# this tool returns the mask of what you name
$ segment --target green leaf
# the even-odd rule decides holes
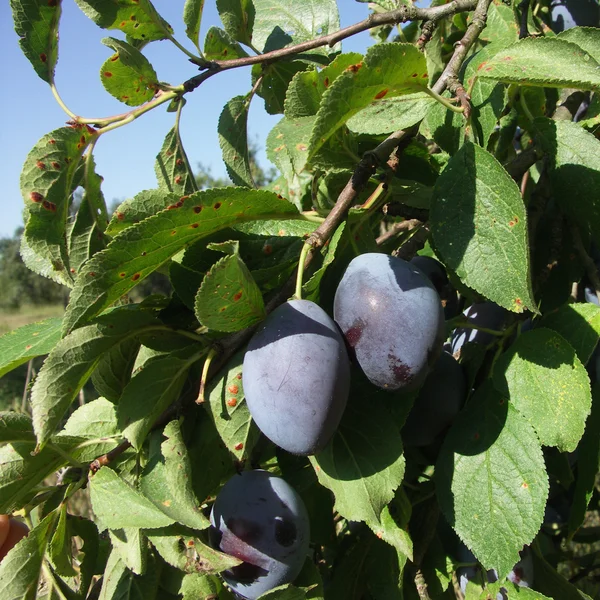
[[[157,508],[146,498],[122,479],[117,473],[108,467],[104,466],[94,475],[90,479],[89,487],[92,506],[94,513],[103,526],[112,529],[120,529],[129,527],[150,529],[164,527],[173,523],[173,519],[169,517]]]
[[[184,5],[183,14],[183,20],[186,27],[186,35],[200,51],[199,38],[202,16],[204,5],[204,0],[186,0]]]
[[[159,84],[157,74],[148,60],[137,48],[123,41],[110,37],[102,39],[103,44],[113,49],[115,53],[105,61],[100,70],[100,78],[104,87],[113,97],[129,106],[138,106],[152,99],[156,92]]]
[[[267,138],[267,156],[280,170],[293,187],[297,189],[299,185],[297,177],[304,169],[308,156],[308,147],[315,120],[315,116],[310,116],[292,119],[285,117],[280,120],[271,131]]]
[[[95,323],[75,331],[57,343],[47,358],[35,381],[31,395],[33,422],[39,446],[43,447],[57,426],[69,406],[91,374],[103,354],[128,337],[138,334],[144,330],[160,328],[159,323],[152,312],[124,306],[98,318]]]
[[[105,248],[107,241],[104,234],[108,221],[107,209],[101,189],[103,178],[95,172],[95,163],[92,155],[86,165],[88,172],[84,182],[85,190],[73,224],[68,233],[68,248],[70,268],[71,273],[76,274],[83,264],[94,254]]]
[[[119,423],[125,437],[132,443],[133,447],[139,450],[155,422],[166,409],[179,397],[189,369],[194,362],[198,361],[205,349],[196,347],[191,347],[176,354],[160,355],[149,360],[144,364],[143,368],[135,373],[124,389],[117,408]]]
[[[20,365],[38,356],[48,354],[60,339],[60,332],[62,324],[62,318],[51,318],[9,331],[0,337],[0,378]]]
[[[242,377],[243,351],[233,357],[229,362],[209,384],[206,395],[208,400],[205,406],[223,442],[229,451],[239,460],[248,456],[259,436],[259,431],[253,422],[246,403],[243,388]]]
[[[72,547],[71,534],[69,530],[69,525],[67,521],[67,504],[63,503],[58,510],[58,521],[55,528],[48,546],[48,554],[58,574],[62,576],[69,577],[76,576],[77,573],[73,567],[72,562],[73,558],[72,553]]]
[[[171,206],[176,207],[181,195],[177,193],[171,193],[166,189],[152,189],[139,192],[134,198],[126,200],[118,206],[105,232],[113,237],[125,229]],[[164,181],[164,188],[168,187]],[[161,182],[160,176],[158,181]]]
[[[385,98],[376,103],[370,105],[365,108],[349,119],[347,124],[350,130],[355,133],[378,135],[379,134],[386,134],[413,126],[424,118],[427,112],[436,101],[425,93],[416,93],[389,99]]]
[[[167,528],[157,529],[146,532],[149,539],[159,553],[167,563],[186,573],[195,573],[200,572],[206,575],[223,571],[231,568],[240,564],[241,560],[213,549],[202,542],[193,531],[179,525],[175,525]]]
[[[257,94],[265,100],[265,109],[270,114],[276,114],[283,113],[284,109],[286,94],[290,83],[297,74],[308,68],[308,64],[304,61],[296,60],[295,61],[283,62],[282,61],[263,64],[255,64],[252,69],[252,84],[255,86],[259,78],[262,78],[260,85],[257,90]]]
[[[463,115],[449,110],[440,103],[436,102],[429,107],[423,121],[420,126],[419,133],[427,138],[431,138],[445,151],[452,155],[456,154],[465,142],[465,136],[464,127],[465,121]],[[451,96],[446,92],[442,95],[447,99]]]
[[[140,575],[146,570],[147,552],[148,546],[147,541],[140,529],[132,528],[126,528],[124,529],[117,529],[109,531],[109,535],[113,551],[117,553],[128,569],[134,573]]]
[[[4,600],[36,600],[38,584],[40,578],[47,545],[55,518],[55,514],[49,514],[24,538],[13,547],[0,564],[0,597]]]
[[[230,332],[237,331],[258,323],[266,317],[266,313],[261,293],[250,272],[239,255],[237,244],[236,251],[232,254],[221,259],[214,265],[206,275],[196,296],[195,305],[195,314],[201,324],[211,329],[218,331]]]
[[[345,53],[338,56],[327,66],[320,70],[305,70],[296,74],[287,89],[284,108],[285,116],[291,119],[316,115],[319,109],[322,96],[327,89],[348,67],[361,61],[363,57],[360,53]]]
[[[490,583],[488,584],[480,596],[480,600],[487,600],[494,597],[496,594],[496,598],[505,597],[509,600],[517,599],[522,600],[552,600],[551,598],[527,587],[522,587],[509,581]]]
[[[309,146],[309,158],[312,158],[328,139],[354,115],[371,104],[383,98],[390,98],[422,91],[427,87],[427,75],[426,62],[422,53],[414,45],[391,43],[372,46],[362,62],[350,67],[332,83],[323,95]]]
[[[216,27],[211,27],[207,32],[204,45],[204,58],[207,60],[227,60],[249,56],[244,49],[223,30]]]
[[[180,200],[173,210],[166,210],[126,229],[110,243],[108,247],[90,260],[77,279],[65,317],[65,331],[69,331],[89,320],[128,291],[178,252],[196,241],[213,233],[236,224],[259,219],[296,218],[298,213],[294,206],[271,192],[230,187],[196,192],[184,200]]]
[[[598,62],[600,63],[600,32],[597,28],[591,27],[573,27],[558,34],[558,39],[567,41],[576,44],[591,56]]]
[[[562,336],[573,348],[582,364],[586,364],[592,355],[600,336],[600,308],[592,303],[575,303],[564,305],[557,310],[544,316],[539,325],[554,330]]]
[[[34,68],[39,77],[48,83],[53,82],[55,69],[58,58],[58,28],[62,9],[60,0],[10,0],[10,5],[12,12],[16,32],[19,37],[19,44],[23,52]]]
[[[501,51],[479,67],[478,77],[527,86],[534,86],[591,90],[597,89],[600,85],[600,66],[590,55],[575,44],[558,38],[548,38],[530,37],[521,40]]]
[[[252,35],[252,45],[262,51],[268,51],[311,40],[316,37],[337,31],[340,27],[338,11],[336,0],[303,0],[301,10],[295,0],[252,0],[256,11]],[[311,50],[306,54],[318,54],[327,56],[339,52],[339,44],[331,47],[327,44],[323,47]]]
[[[597,384],[592,387],[592,406],[591,413],[587,419],[584,434],[578,448],[577,465],[577,476],[568,523],[569,534],[573,535],[583,524],[588,506],[594,492],[596,478],[600,468],[600,386]]]
[[[375,395],[359,402],[357,399],[348,403],[338,430],[323,451],[310,458],[320,483],[335,494],[335,509],[346,519],[354,521],[364,521],[371,525],[378,525],[384,507],[391,501],[404,476],[405,463],[400,433],[384,402]]]
[[[172,33],[172,29],[169,24],[160,17],[149,0],[101,0],[76,0],[77,4],[87,17],[91,19],[95,24],[104,29],[118,29],[133,39],[148,42],[167,38],[167,33]]]
[[[562,575],[557,572],[544,558],[535,551],[532,552],[533,566],[533,571],[535,574],[535,588],[552,599],[559,598],[562,600],[584,600],[590,598],[571,583]]]
[[[518,41],[519,37],[519,29],[515,20],[515,16],[511,7],[500,4],[492,3],[489,8],[486,21],[486,26],[479,38],[489,43],[493,43],[497,46],[507,46]]]
[[[80,574],[80,579],[79,592],[83,598],[87,597],[87,593],[91,584],[93,577],[96,572],[96,562],[98,558],[99,546],[99,535],[96,525],[90,520],[83,518],[73,519],[71,524],[74,535],[76,535],[84,542],[79,554],[80,562],[79,568]],[[83,553],[83,558],[80,557]]]
[[[600,185],[600,141],[575,123],[564,121],[557,122],[549,119],[539,118],[534,121],[534,137],[548,156],[551,168],[550,173],[553,194],[563,211],[578,223],[583,230],[590,228],[596,240],[600,240],[600,202],[595,191]],[[577,202],[573,202],[573,198],[577,198]]]
[[[486,569],[495,568],[502,579],[519,560],[519,551],[535,537],[543,520],[549,486],[541,448],[533,429],[514,407],[493,389],[489,380],[475,395],[459,415],[446,437],[436,465],[436,491],[442,512],[460,537]]]
[[[589,378],[571,345],[559,334],[549,329],[539,328],[522,334],[496,362],[493,375],[494,385],[498,391],[510,399],[511,404],[533,425],[542,444],[556,446],[563,452],[570,452],[575,449],[584,431],[585,421],[591,410],[591,398]]]
[[[160,152],[156,157],[155,171],[160,188],[178,196],[190,194],[197,190],[192,174],[188,169],[189,161],[180,140],[177,129],[173,127],[167,135]],[[139,194],[133,199],[138,204],[143,201],[142,209],[143,218],[151,215],[166,207],[164,191],[161,196],[160,192],[149,191],[144,193],[144,201]],[[122,204],[118,209],[124,216],[131,208],[136,209],[134,202],[130,200],[130,205],[126,207]],[[169,199],[175,204],[180,199],[169,195]],[[132,213],[127,216],[127,222],[132,222]],[[135,218],[139,219],[141,215],[137,214]],[[119,226],[124,224],[122,219]]]
[[[526,213],[520,192],[516,184],[493,156],[478,146],[467,143],[452,157],[436,183],[432,198],[430,215],[433,240],[436,251],[446,266],[457,274],[463,283],[503,307],[516,312],[521,312],[526,309],[537,312],[535,303],[533,299],[529,274],[529,254]]]
[[[130,380],[133,367],[140,348],[140,341],[136,338],[128,338],[121,343],[117,344],[101,357],[95,369],[92,373],[91,378],[94,387],[99,394],[112,402],[117,402],[121,395],[125,387]]]
[[[219,142],[227,172],[234,185],[245,186],[251,188],[256,187],[253,180],[249,160],[247,129],[247,122],[250,103],[249,98],[245,96],[236,96],[227,102],[220,116],[218,124]]]
[[[31,442],[35,442],[35,436],[31,419],[28,415],[11,411],[4,411],[0,413],[0,443],[26,441]]]
[[[253,0],[217,0],[216,4],[219,15],[226,31],[231,38],[251,47],[252,43],[255,9]]]
[[[30,250],[51,263],[54,276],[62,283],[72,286],[72,281],[66,243],[66,223],[68,215],[69,201],[75,175],[81,156],[96,133],[94,129],[88,126],[77,125],[72,127],[62,127],[47,134],[37,142],[26,158],[20,178],[21,192],[28,212],[26,220],[24,237]]]

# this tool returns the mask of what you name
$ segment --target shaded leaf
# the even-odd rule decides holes
[[[117,402],[130,379],[133,367],[140,348],[140,341],[136,338],[129,338],[117,344],[102,356],[91,376],[92,383],[99,394],[112,402]]]
[[[203,10],[204,6],[204,0],[186,0],[183,11],[183,20],[186,27],[186,34],[198,49],[200,49],[199,44],[199,36]]]
[[[75,576],[77,574],[72,564],[73,557],[72,552],[71,534],[67,518],[67,503],[61,505],[58,511],[58,521],[55,527],[48,546],[48,554],[58,574],[67,577]]]
[[[248,46],[252,46],[252,40],[255,12],[254,4],[253,0],[217,0],[216,4],[218,12],[226,32],[234,39]]]
[[[230,37],[226,31],[216,27],[211,27],[207,32],[204,45],[204,56],[206,60],[228,60],[248,56],[244,49],[234,40]]]
[[[22,364],[38,356],[48,354],[60,339],[60,331],[62,324],[62,318],[52,318],[11,330],[0,337],[0,377]]]
[[[527,309],[536,312],[536,306],[532,296],[530,277],[528,237],[525,207],[517,185],[494,157],[478,146],[467,143],[452,157],[436,183],[431,202],[431,223],[434,246],[444,264],[458,275],[462,282],[501,306],[517,313]]]
[[[146,566],[148,543],[140,529],[132,528],[125,528],[123,529],[114,529],[109,531],[110,540],[113,549],[125,564],[127,568],[132,572],[139,575],[145,571]]]
[[[193,193],[197,188],[193,179],[193,175],[188,169],[189,161],[180,140],[177,129],[173,127],[167,134],[160,152],[156,157],[155,171],[160,188],[179,196]],[[165,197],[161,198],[161,194],[149,190],[143,198],[138,194],[129,205],[122,204],[117,210],[125,216],[129,223],[132,218],[131,208],[137,213],[135,218],[140,220],[139,208],[142,208],[143,218],[154,214],[168,205]],[[173,206],[180,199],[170,195],[167,199],[172,200]],[[120,226],[124,224],[122,219],[120,224],[115,224]],[[138,206],[143,202],[143,207]],[[112,230],[116,232],[114,226]]]
[[[585,421],[591,410],[591,398],[589,378],[571,345],[558,333],[542,327],[522,334],[496,362],[493,375],[494,385],[533,426],[542,444],[556,446],[563,452],[574,451],[584,431]]]
[[[178,203],[174,210],[166,210],[126,229],[110,243],[108,247],[90,260],[78,278],[66,313],[64,327],[68,331],[83,324],[108,306],[181,250],[207,235],[236,224],[258,219],[295,218],[298,214],[294,206],[270,192],[240,188],[223,188],[197,192]]]
[[[22,441],[35,442],[35,435],[33,431],[33,425],[31,419],[28,415],[11,411],[0,412],[0,443],[10,442],[9,443]]]
[[[515,408],[494,390],[488,381],[476,394],[459,415],[446,437],[436,465],[436,492],[443,513],[458,535],[486,569],[495,568],[502,579],[519,560],[519,551],[535,537],[543,520],[549,485],[541,448],[533,429]]]
[[[250,100],[245,96],[236,96],[227,102],[220,116],[218,124],[219,142],[227,172],[234,185],[244,186],[252,188],[256,187],[253,180],[249,160],[247,129],[247,123]]]

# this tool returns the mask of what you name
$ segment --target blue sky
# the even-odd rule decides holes
[[[0,4],[0,77],[4,84],[0,102],[2,118],[0,129],[0,175],[3,189],[0,198],[0,237],[11,236],[22,223],[23,203],[19,186],[21,168],[29,151],[44,134],[63,125],[68,118],[55,101],[47,84],[39,78],[21,52],[13,25],[9,2]],[[105,36],[121,37],[119,32],[100,29],[82,13],[73,0],[64,0],[60,31],[59,58],[56,73],[57,87],[64,101],[74,113],[87,117],[102,117],[123,112],[128,108],[107,93],[100,82],[99,68],[113,51],[99,42]],[[161,107],[128,125],[103,136],[95,150],[98,173],[104,177],[103,190],[107,203],[131,197],[141,190],[155,187],[154,159],[174,121],[174,115]],[[202,162],[217,176],[225,174],[218,143],[217,122],[223,106],[233,96],[247,93],[250,88],[250,68],[243,68],[220,74],[212,78],[187,97],[188,101],[182,116],[182,138],[192,165]],[[184,54],[168,41],[151,43],[144,51],[162,81],[177,85],[198,72]],[[261,149],[259,159],[264,166],[269,165],[264,153],[264,144],[267,134],[280,117],[267,115],[258,96],[252,103],[249,121],[250,136],[258,141]],[[192,46],[185,34],[181,16],[185,0],[155,0],[154,5],[174,29],[177,40],[191,50]],[[367,4],[349,0],[339,0],[341,26],[347,26],[368,16]],[[202,24],[201,41],[210,26],[221,26],[214,0],[206,0]],[[363,52],[371,43],[367,32],[343,43],[343,50]]]

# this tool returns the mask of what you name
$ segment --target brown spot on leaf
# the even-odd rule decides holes
[[[241,372],[237,374],[236,377],[239,380],[243,379],[242,378],[242,374]]]
[[[42,203],[43,208],[52,212],[55,212],[56,210],[56,205],[53,203],[46,200],[45,199]]]
[[[38,160],[36,163],[36,167],[41,170],[45,170],[46,169],[46,165],[41,161]]]
[[[354,73],[358,72],[363,65],[363,64],[364,63],[361,62],[351,65],[344,70]]]
[[[237,404],[237,399],[232,397],[227,400],[227,405],[231,407],[235,407]]]
[[[528,484],[525,482],[524,481],[521,487],[524,489],[528,489],[529,485],[528,487]]]
[[[272,252],[272,246],[269,244],[265,244],[263,247],[263,254],[268,255],[270,255]]]
[[[108,78],[112,77],[112,73],[108,71],[105,71],[103,74],[104,76]]]
[[[196,214],[199,214],[202,210],[202,206],[195,206],[194,209],[193,209]]]
[[[119,59],[119,55],[118,54],[114,54],[114,55],[110,57],[110,61],[113,62],[117,61]]]
[[[195,229],[199,227],[199,224],[198,223],[194,223],[189,226],[193,229]]]
[[[45,63],[47,60],[47,55],[45,53],[41,53],[39,56],[41,62]]]
[[[228,387],[228,389],[229,393],[233,394],[237,394],[239,392],[239,388],[238,385],[234,384],[233,384]]]
[[[54,169],[59,170],[61,169],[61,166],[59,162],[55,161],[54,160],[51,164]]]
[[[242,291],[238,291],[233,297],[233,301],[236,302],[240,300],[242,296]]]
[[[374,98],[376,100],[378,100],[382,98],[387,94],[389,90],[388,89],[384,89],[376,94]]]
[[[221,206],[221,204],[222,203],[218,202],[214,204],[213,208],[216,210],[218,210]]]
[[[182,166],[183,164],[182,158],[181,160],[179,157],[176,161],[176,165],[178,166]]]
[[[234,448],[237,451],[239,451],[243,449],[244,445],[243,443],[239,443],[235,445]]]
[[[30,198],[33,202],[38,203],[43,201],[44,199],[43,195],[38,192],[31,192],[30,194]]]
[[[134,281],[137,281],[140,277],[140,273],[135,273],[132,277],[131,279]]]
[[[325,88],[328,88],[329,84],[329,79],[330,78],[326,77],[325,76],[324,83]]]
[[[126,275],[126,273],[125,272],[121,272],[120,275],[120,277],[125,277]]]
[[[48,142],[49,144],[54,145],[56,144],[56,140],[52,139],[51,138]]]
[[[95,277],[96,273],[92,271],[88,273],[90,277]]]
[[[178,185],[180,185],[183,179],[182,176],[179,175],[175,177],[174,182]]]
[[[121,221],[125,218],[125,214],[122,212],[117,212],[116,214],[117,220]]]

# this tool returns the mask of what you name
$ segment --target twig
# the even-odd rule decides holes
[[[411,260],[417,253],[420,250],[424,247],[427,240],[429,238],[430,230],[428,223],[424,223],[412,236],[409,240],[402,245],[398,250],[393,253],[394,255],[407,261]]]
[[[377,245],[383,245],[388,241],[392,239],[399,233],[405,231],[410,231],[422,225],[422,222],[417,219],[410,219],[398,223],[394,223],[388,231],[378,237],[376,240]]]
[[[600,280],[597,267],[594,261],[588,254],[585,248],[578,228],[573,224],[570,229],[575,247],[579,255],[585,269],[587,275],[593,287],[598,300],[600,301]]]
[[[529,10],[530,0],[521,0],[518,7],[521,12],[520,25],[519,39],[523,39],[530,36],[528,28],[528,16]]]
[[[517,182],[521,180],[525,174],[540,158],[538,151],[535,146],[533,146],[521,152],[512,160],[504,166],[509,175]]]
[[[124,452],[131,447],[131,443],[126,440],[110,451],[92,461],[89,467],[90,471],[94,474],[103,466],[105,466],[109,464],[117,458]]]
[[[33,358],[28,363],[27,369],[26,378],[23,391],[21,409],[24,414],[26,412],[28,391],[29,384],[31,380],[33,371]]]
[[[424,51],[426,45],[431,39],[435,30],[437,22],[432,20],[423,23],[420,36],[417,41],[416,45],[419,50]]]
[[[415,575],[414,580],[417,592],[420,600],[430,600],[430,597],[428,593],[428,587],[423,574],[419,568]]]

